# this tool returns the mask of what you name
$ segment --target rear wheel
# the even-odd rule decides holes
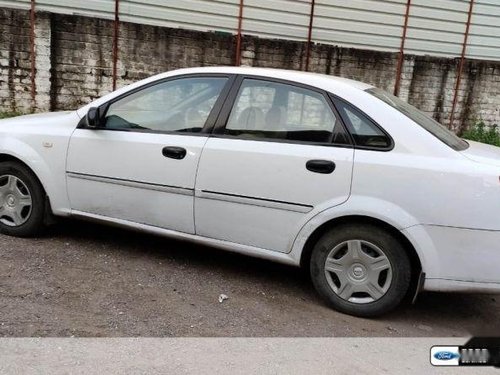
[[[43,220],[45,212],[45,194],[40,183],[34,174],[22,164],[15,162],[2,162],[0,165],[0,232],[9,235],[22,237],[35,236],[44,226]]]
[[[411,276],[411,268],[409,259],[402,244],[389,233],[383,229],[373,225],[356,225],[350,224],[336,227],[328,232],[316,243],[311,256],[310,270],[313,283],[315,287],[331,306],[340,311],[352,315],[367,317],[377,316],[388,312],[401,303],[409,288]]]

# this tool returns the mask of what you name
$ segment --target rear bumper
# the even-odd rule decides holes
[[[474,292],[483,293],[500,293],[500,231],[479,230],[430,225],[418,225],[403,230],[403,232],[415,246],[422,264],[422,270],[426,275],[423,290],[436,291]]]

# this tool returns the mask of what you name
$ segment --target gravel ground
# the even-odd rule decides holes
[[[128,231],[76,221],[66,221],[54,226],[43,238],[23,239],[0,236],[0,337],[55,336],[65,337],[196,336],[281,336],[285,337],[320,336],[348,336],[352,337],[389,336],[463,337],[492,326],[500,329],[500,298],[486,295],[422,294],[414,306],[405,306],[382,318],[374,320],[362,319],[340,314],[328,308],[316,294],[305,272],[298,269],[200,246]],[[229,298],[220,303],[219,294],[226,294]]]

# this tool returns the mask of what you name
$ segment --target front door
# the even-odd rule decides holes
[[[209,122],[213,122],[217,114],[215,108],[219,107],[224,95],[222,93],[230,78],[223,75],[200,76],[196,75],[168,79],[128,93],[99,108],[102,113],[102,127],[95,129],[80,127],[75,130],[70,141],[67,162],[67,186],[72,210],[76,213],[95,215],[190,233],[194,233],[193,207],[195,178],[201,152],[207,140],[204,130]]]
[[[241,83],[234,87],[230,96],[236,98],[222,110],[216,134],[207,141],[201,158],[196,185],[196,207],[195,211],[196,233],[200,235],[280,252],[288,252],[296,235],[307,218],[323,209],[341,204],[349,199],[354,151],[344,128],[327,95],[319,90],[278,81],[247,77],[238,79]]]

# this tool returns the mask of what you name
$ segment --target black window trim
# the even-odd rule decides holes
[[[188,132],[148,129],[106,128],[107,127],[89,128],[87,125],[85,116],[81,119],[77,127],[79,129],[89,129],[103,131],[113,131],[158,134],[187,135],[192,136],[202,136],[206,137],[210,135],[220,112],[235,82],[237,75],[230,73],[189,73],[168,77],[147,83],[124,93],[102,104],[98,107],[100,119],[104,118],[110,106],[114,103],[129,96],[148,88],[161,84],[179,79],[200,78],[227,78],[227,82],[222,89],[202,129],[198,132]]]
[[[347,131],[355,149],[375,151],[384,152],[388,152],[393,150],[395,146],[394,140],[390,134],[377,122],[370,116],[368,115],[361,109],[350,102],[334,94],[329,92],[328,94],[332,102],[335,107],[339,106],[339,102],[342,102],[354,108],[362,114],[368,119],[388,138],[390,142],[389,146],[385,147],[377,147],[357,145],[353,136],[346,125]],[[343,123],[347,121],[338,109],[337,111],[342,119]]]
[[[353,148],[353,140],[346,126],[342,117],[334,105],[329,95],[326,91],[316,87],[289,80],[250,74],[239,74],[235,80],[215,123],[211,137],[218,138],[238,140],[247,140],[258,142],[268,142],[294,144],[347,148]],[[323,96],[326,102],[336,117],[345,133],[348,143],[346,144],[327,142],[320,142],[280,139],[274,138],[260,138],[236,136],[224,134],[224,131],[237,98],[240,89],[245,79],[254,80],[265,81],[292,86],[318,93]]]
[[[98,106],[100,117],[104,118],[110,105],[128,96],[148,88],[171,81],[188,78],[228,78],[201,131],[195,132],[168,131],[149,129],[105,128],[106,127],[90,128],[86,125],[86,116],[82,118],[78,124],[77,129],[88,129],[104,131],[130,132],[152,134],[163,134],[210,137],[263,142],[269,142],[347,148],[387,152],[394,148],[394,140],[381,126],[363,111],[348,101],[332,93],[316,87],[289,80],[257,75],[247,74],[221,73],[188,73],[165,78],[148,83],[126,92]],[[318,93],[323,96],[339,122],[347,137],[349,143],[345,144],[328,142],[318,142],[268,138],[261,138],[234,136],[223,133],[242,84],[245,79],[265,81],[293,86]],[[337,108],[336,101],[341,101],[353,107],[365,116],[390,139],[390,146],[385,148],[356,145],[354,138],[346,125],[345,118]]]

